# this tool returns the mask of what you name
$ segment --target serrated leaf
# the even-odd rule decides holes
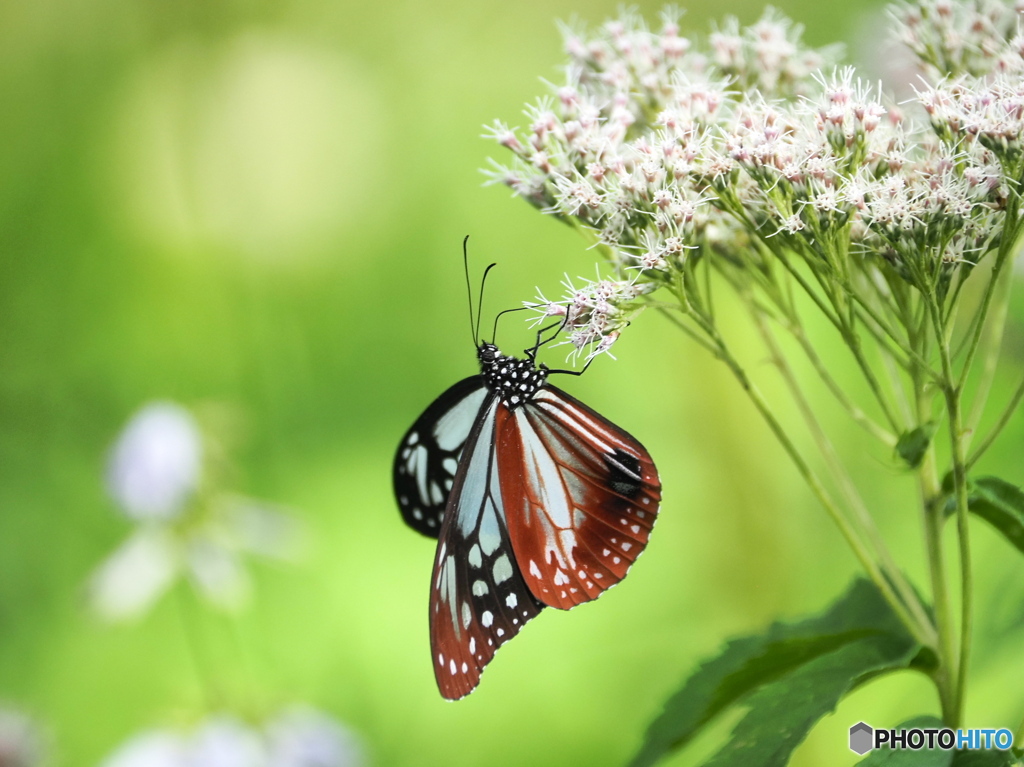
[[[704,663],[666,703],[662,714],[651,723],[642,746],[632,763],[633,767],[650,766],[670,751],[688,743],[717,715],[739,702],[747,703],[749,711],[735,727],[727,744],[709,763],[707,767],[742,764],[746,767],[782,767],[816,721],[831,710],[847,692],[861,682],[885,671],[907,668],[920,646],[909,636],[873,584],[858,579],[846,594],[820,615],[791,624],[774,623],[765,634],[731,640],[717,657]]]
[[[969,510],[987,521],[1001,533],[1017,549],[1024,553],[1024,492],[1018,487],[995,477],[983,477],[973,483],[969,499]]]
[[[894,750],[885,746],[871,752],[868,756],[858,763],[858,767],[949,767],[953,764],[954,752],[936,749],[932,750],[920,750],[898,749]],[[915,728],[924,729],[932,728],[937,729],[944,728],[945,724],[935,716],[918,716],[898,725],[896,729],[911,729]]]
[[[922,425],[901,434],[895,447],[896,452],[910,468],[918,468],[925,455],[937,428],[937,423],[932,420]]]

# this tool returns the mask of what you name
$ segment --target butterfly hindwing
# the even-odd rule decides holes
[[[538,600],[563,610],[593,599],[624,578],[629,568],[646,546],[661,499],[660,479],[648,452],[636,439],[563,391],[548,385],[515,411],[499,411],[497,420],[498,460],[502,497],[512,546],[527,585]]]
[[[480,375],[467,378],[455,384],[438,397],[416,421],[401,440],[393,465],[393,486],[403,519],[411,527],[422,534],[435,538],[439,535],[442,519],[457,469],[460,455],[488,392]]]
[[[446,511],[434,564],[430,606],[430,635],[435,676],[442,695],[450,700],[464,697],[477,686],[482,671],[500,646],[517,634],[523,625],[538,614],[543,606],[532,595],[521,572],[511,545],[503,505],[495,443],[496,413],[506,408],[493,395],[485,404],[465,448]]]

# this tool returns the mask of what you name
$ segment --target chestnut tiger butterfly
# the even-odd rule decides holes
[[[594,599],[623,579],[648,542],[661,499],[659,476],[649,453],[635,438],[548,381],[549,374],[580,374],[584,371],[555,371],[535,362],[538,349],[555,337],[537,341],[522,359],[503,355],[493,343],[479,341],[480,301],[489,266],[482,279],[475,327],[470,293],[471,326],[481,372],[456,383],[435,399],[402,438],[393,466],[393,487],[403,519],[412,529],[438,540],[434,562],[429,613],[431,650],[436,681],[443,697],[454,701],[471,693],[496,651],[546,606],[567,609]]]

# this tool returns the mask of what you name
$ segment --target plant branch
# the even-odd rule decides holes
[[[817,445],[861,527],[874,547],[886,576],[894,585],[904,603],[908,608],[923,635],[930,637],[929,644],[935,645],[937,638],[930,619],[913,589],[907,581],[892,557],[860,494],[838,456],[833,445],[825,433],[788,362],[765,319],[748,301],[753,318],[771,355],[774,362],[791,393]]]
[[[1024,380],[1022,380],[1015,391],[1010,401],[998,420],[982,441],[976,448],[967,460],[966,467],[968,471],[972,468],[978,460],[989,448],[1008,423],[1013,415],[1024,396]]]
[[[934,646],[933,632],[925,630],[914,617],[893,589],[893,585],[883,572],[859,534],[841,511],[814,470],[809,465],[771,409],[758,388],[749,378],[741,365],[732,355],[717,329],[704,318],[694,315],[694,320],[708,333],[710,342],[717,347],[716,356],[726,364],[774,435],[799,473],[839,530],[863,568],[900,620],[917,641],[926,646]],[[692,306],[679,297],[688,314],[692,312]]]
[[[943,376],[945,380],[943,388],[948,416],[948,425],[951,447],[961,578],[961,614],[959,658],[950,727],[958,727],[962,719],[971,646],[973,595],[973,580],[970,545],[966,465],[964,454],[964,438],[961,405],[962,392],[954,374],[950,350],[949,330],[943,324],[942,313],[936,297],[933,293],[927,297],[929,310],[939,350]]]

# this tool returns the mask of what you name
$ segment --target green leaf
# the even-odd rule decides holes
[[[983,751],[961,751],[956,753],[952,762],[952,767],[1012,767],[1021,763],[1008,751],[987,750]]]
[[[879,674],[908,667],[919,650],[873,584],[858,579],[843,597],[820,615],[791,624],[774,623],[765,634],[729,641],[718,656],[704,663],[665,704],[663,713],[650,724],[642,747],[631,764],[636,767],[654,764],[665,754],[690,742],[716,715],[743,701],[750,708],[734,729],[726,746],[707,763],[707,767],[742,764],[746,767],[782,767],[816,721],[835,708],[838,701],[855,686]]]
[[[953,763],[954,751],[932,750],[918,750],[900,749],[892,750],[887,745],[871,752],[868,756],[858,763],[858,767],[949,767]],[[932,728],[937,729],[945,727],[944,723],[935,716],[919,716],[897,725],[897,729],[905,728],[910,729],[916,728],[923,729]]]
[[[973,483],[968,501],[970,511],[989,522],[993,526],[1013,545],[1024,553],[1024,492],[1018,487],[995,477],[983,477]]]
[[[937,424],[934,420],[926,423],[900,435],[895,448],[896,452],[910,468],[917,468],[923,459],[937,428]]]

